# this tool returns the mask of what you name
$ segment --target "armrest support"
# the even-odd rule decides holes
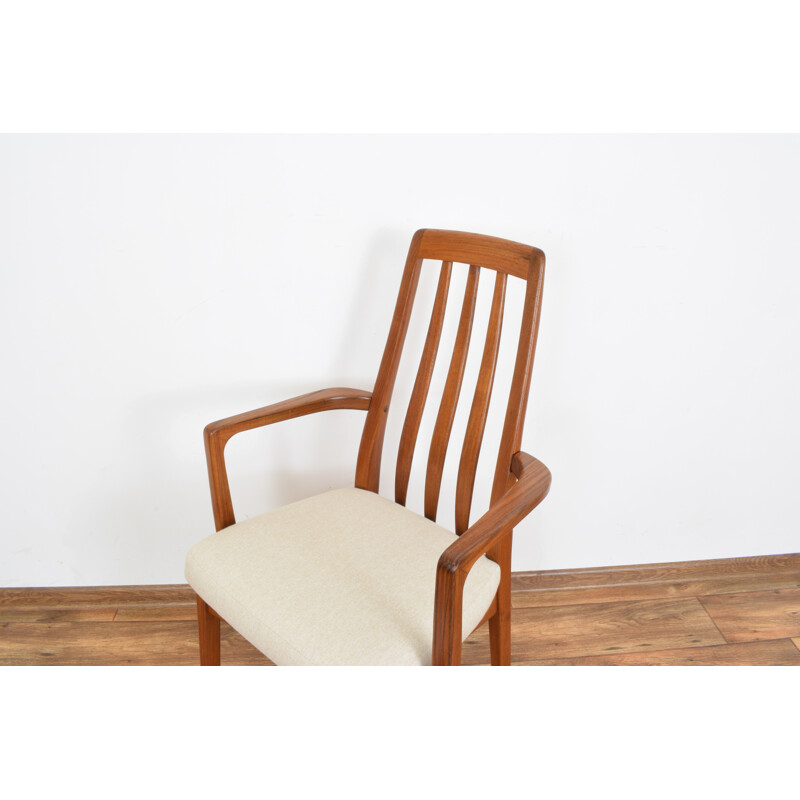
[[[215,522],[218,531],[235,523],[224,457],[224,449],[228,440],[238,433],[293,418],[331,409],[345,409],[368,410],[373,393],[365,391],[347,388],[332,388],[310,393],[214,422],[207,425],[204,431],[204,437]]]
[[[543,463],[520,451],[512,457],[511,471],[518,478],[501,499],[441,554],[437,567],[434,616],[433,663],[440,665],[460,663],[462,624],[463,587],[469,571],[476,561],[496,545],[534,508],[547,496],[551,481],[551,473]]]
[[[544,464],[526,453],[520,452],[512,457],[512,470],[518,481],[504,494],[502,498],[445,550],[439,560],[438,568],[450,572],[460,571],[465,575],[476,561],[488,552],[496,542],[530,513],[548,495],[552,474]]]

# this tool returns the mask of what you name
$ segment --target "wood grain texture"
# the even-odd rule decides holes
[[[66,623],[5,622],[0,624],[0,664],[28,666],[33,665],[116,665],[139,664],[165,665],[172,664],[199,664],[196,623],[184,622],[141,623],[135,622],[96,622]]]
[[[623,652],[612,655],[598,655],[568,658],[542,659],[514,662],[520,666],[800,666],[800,652],[789,639],[692,647],[655,651]]]
[[[726,643],[723,638],[696,598],[644,601],[557,607],[512,609],[512,663],[593,655],[609,655],[621,652],[653,651]],[[464,643],[462,659],[465,664],[484,663],[487,634],[480,630]]]
[[[198,594],[196,603],[197,609],[198,636],[200,659],[201,666],[219,666],[221,662],[221,618]]]
[[[456,231],[427,229],[417,233],[421,234],[417,253],[421,258],[438,260],[449,259],[460,263],[473,264],[503,272],[519,278],[526,278],[531,262],[544,257],[543,253],[536,248],[501,238]]]
[[[455,512],[455,533],[460,535],[468,528],[476,473],[491,397],[500,344],[507,277],[505,273],[497,273],[493,297],[482,359],[466,430],[457,477]]]
[[[800,636],[800,588],[778,589],[762,592],[751,592],[706,596],[699,599],[701,603],[728,642],[738,642],[786,638]]]
[[[84,606],[106,606],[117,607],[122,605],[147,603],[152,604],[182,603],[194,606],[195,594],[187,584],[146,585],[87,587],[52,587],[6,588],[0,589],[0,614],[4,608],[17,606],[24,607],[54,606],[61,608],[70,608]]]
[[[721,598],[727,615],[735,608],[737,622],[753,617],[754,624],[742,626],[756,637],[779,633],[776,638],[726,644],[704,607],[705,624],[717,632],[717,642],[705,642],[706,626],[697,637],[698,619],[694,610],[674,605],[690,599],[661,599],[661,606],[633,601],[637,598],[636,585],[613,582],[621,573],[646,579],[653,574],[679,579],[689,576],[705,576],[705,581],[744,581],[755,587],[760,576],[767,586],[782,571],[791,578],[797,556],[772,556],[746,559],[562,572],[567,584],[585,583],[588,572],[595,573],[590,583],[608,582],[609,586],[578,586],[574,589],[526,590],[515,592],[511,624],[514,640],[510,663],[524,665],[742,665],[797,664],[800,657],[800,635],[789,638],[781,634],[793,620],[794,598],[784,592],[762,591],[735,592]],[[198,664],[195,594],[187,585],[166,586],[81,587],[14,589],[0,590],[0,664]],[[271,663],[222,621],[221,626],[221,660],[223,664],[267,664]],[[489,664],[491,660],[490,634],[483,625],[463,645],[462,661],[466,664]],[[618,591],[621,602],[562,604],[564,593],[597,591]],[[673,638],[675,625],[681,626],[690,646],[663,644],[663,637]],[[655,626],[662,643],[648,635],[645,649],[642,638]],[[514,582],[527,586],[532,575],[514,575]],[[550,620],[545,626],[537,623],[536,613]],[[560,636],[561,646],[548,640]],[[553,573],[539,573],[543,581]],[[720,596],[712,597],[711,604],[720,602]],[[674,612],[668,625],[662,624]],[[645,587],[655,585],[645,579]]]
[[[141,604],[133,604],[117,609],[113,620],[119,622],[175,621],[196,620],[196,603],[186,604],[155,605]]]
[[[346,388],[332,388],[310,393],[210,423],[204,428],[204,440],[211,497],[216,530],[219,531],[235,523],[235,518],[224,457],[224,451],[226,444],[232,436],[245,431],[327,410],[342,409],[367,410],[370,405],[372,394],[368,391]]]
[[[510,657],[510,562],[511,532],[514,526],[542,501],[549,491],[551,479],[549,470],[539,461],[524,453],[517,453],[511,461],[512,475],[517,481],[483,516],[444,551],[437,564],[435,592],[433,645],[433,664],[438,665],[455,665],[461,662],[461,605],[465,581],[472,566],[483,554],[490,555],[501,566],[500,584],[496,595],[497,612],[490,622],[492,653],[501,660],[492,660],[493,664],[508,665]]]
[[[546,495],[551,477],[545,466],[519,451],[528,399],[543,285],[544,254],[538,249],[507,240],[457,231],[421,230],[413,235],[387,340],[373,392],[339,387],[307,394],[210,423],[203,431],[215,526],[218,532],[236,523],[224,457],[226,442],[237,433],[328,409],[359,409],[367,412],[355,469],[355,488],[378,492],[381,461],[387,417],[424,258],[441,260],[447,273],[453,261],[469,264],[467,284],[456,340],[430,447],[425,486],[424,515],[435,521],[444,463],[465,369],[481,267],[498,271],[492,315],[476,400],[477,412],[470,418],[465,469],[471,469],[479,451],[485,417],[484,396],[491,388],[499,336],[499,320],[507,274],[526,280],[525,298],[514,369],[493,485],[490,511],[468,529],[469,507],[464,512],[468,479],[460,481],[460,532],[465,530],[456,548],[447,548],[437,568],[434,617],[433,660],[435,664],[460,663],[462,586],[471,565],[484,553],[501,566],[500,587],[491,605],[496,611],[490,619],[492,663],[509,662],[510,584],[510,555],[512,528]],[[199,597],[197,603],[201,661],[205,664],[220,663],[220,619]],[[168,618],[162,610],[159,621],[132,621],[138,610],[130,609],[113,623],[117,637],[125,626],[149,625],[180,626],[189,620]],[[435,355],[441,323],[433,320],[428,349]],[[399,495],[404,499],[403,472],[413,453],[402,458]],[[449,274],[439,282],[443,308]]]
[[[753,577],[760,579],[767,575],[787,575],[793,580],[800,581],[800,554],[778,554],[748,557],[589,568],[514,573],[515,590],[542,590],[574,588],[588,588],[663,582],[706,581],[726,578]]]
[[[470,265],[468,274],[456,339],[430,445],[427,466],[424,496],[424,514],[429,519],[435,522],[445,459],[462,384],[469,347],[478,288],[479,268]]]
[[[768,574],[766,575],[728,576],[691,581],[670,581],[620,584],[605,586],[533,590],[518,588],[517,575],[512,576],[512,606],[517,607],[568,605],[629,600],[689,597],[738,592],[800,587],[798,576],[786,574]]]
[[[206,435],[225,442],[233,436],[244,431],[326,410],[339,409],[368,410],[372,393],[362,390],[341,387],[315,391],[286,400],[210,423],[205,428]]]
[[[727,593],[800,587],[800,554],[782,554],[755,557],[667,563],[586,569],[515,573],[512,578],[514,591],[512,602],[515,607],[548,606],[626,600],[688,597]]]
[[[496,596],[497,611],[489,620],[488,628],[489,632],[491,665],[511,665],[511,585],[510,578],[511,572],[512,532],[510,528],[504,537],[487,548],[487,556],[496,561],[502,570]]]
[[[0,608],[0,622],[60,622],[113,621],[117,612],[116,608],[105,606],[82,606],[61,608],[50,606],[6,606]]]
[[[563,597],[575,598],[577,602],[594,602],[590,593],[620,592],[609,600],[653,599],[639,596],[639,592],[664,592],[660,596],[689,596],[800,587],[800,554],[781,554],[754,557],[566,570],[511,573],[511,586],[515,604],[520,606],[576,604],[562,602]],[[194,610],[196,597],[190,586],[184,584],[174,584],[73,587],[44,587],[0,588],[0,620],[12,608],[32,609],[32,613],[43,613],[38,610],[52,607],[58,612],[86,607],[89,614],[96,608],[139,607],[149,609],[159,606],[184,606]]]
[[[513,460],[519,456],[539,322],[545,263],[544,254],[538,249],[505,240],[461,232],[424,229],[416,232],[411,242],[391,326],[362,435],[356,469],[355,487],[377,492],[379,488],[381,455],[388,411],[424,258],[470,264],[467,288],[451,364],[433,434],[426,473],[424,512],[429,519],[435,519],[443,466],[469,342],[479,270],[484,267],[525,279],[526,283],[523,311],[511,384],[492,487],[490,511],[514,485]],[[465,570],[483,553],[500,565],[501,578],[495,604],[497,611],[490,621],[493,663],[507,664],[509,659],[511,519],[508,506],[502,513],[483,518],[463,533],[461,548],[437,568],[433,652],[433,664],[457,664],[460,657],[460,608]],[[493,521],[506,527],[488,530]],[[520,503],[520,492],[514,493],[514,502]],[[459,567],[452,563],[456,555]]]
[[[516,482],[484,515],[445,550],[439,560],[439,569],[445,572],[459,572],[465,577],[474,562],[506,537],[516,524],[520,521],[547,496],[551,483],[551,473],[544,464],[526,453],[520,452],[514,455],[511,463],[512,477],[516,477]]]
[[[199,665],[200,661],[197,643],[198,633],[196,621],[184,621],[45,623],[24,622],[0,624],[0,665],[33,666],[178,666]],[[222,632],[221,639],[222,663],[226,665],[272,665],[270,661],[225,623],[221,623]]]
[[[443,324],[452,271],[452,262],[446,260],[442,265],[430,322],[414,385],[410,399],[399,444],[395,478],[395,499],[398,504],[405,505],[413,457],[420,425],[436,360]]]
[[[375,492],[379,492],[381,458],[387,419],[396,378],[416,294],[423,259],[419,254],[420,243],[426,232],[421,229],[414,234],[409,249],[387,341],[379,368],[373,392],[373,401],[367,414],[360,443],[356,466],[355,487]],[[439,260],[446,261],[450,260],[446,255]]]
[[[524,426],[529,395],[540,317],[544,275],[544,255],[539,252],[532,260],[528,269],[524,304],[516,356],[499,448],[491,494],[491,504],[496,503],[509,487],[512,480],[510,474],[512,457],[521,450],[521,439]]]

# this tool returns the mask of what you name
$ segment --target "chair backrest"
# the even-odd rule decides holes
[[[412,239],[388,339],[376,381],[360,444],[355,486],[378,493],[382,450],[389,407],[424,259],[442,262],[430,323],[400,439],[395,477],[395,502],[405,505],[413,454],[439,346],[453,263],[469,264],[463,301],[454,346],[428,454],[424,494],[424,514],[435,521],[444,465],[464,373],[470,341],[480,273],[485,268],[496,272],[493,297],[481,363],[461,453],[456,486],[455,529],[459,535],[468,527],[477,464],[483,438],[496,368],[508,275],[527,281],[515,363],[491,493],[491,505],[500,499],[514,479],[511,469],[512,456],[520,449],[538,329],[545,260],[542,250],[503,239],[464,232],[426,229],[417,231]]]

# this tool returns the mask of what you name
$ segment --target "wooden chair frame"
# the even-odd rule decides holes
[[[496,271],[495,286],[485,346],[459,466],[456,493],[456,532],[460,537],[440,555],[436,573],[432,659],[433,665],[457,665],[461,660],[463,588],[471,566],[483,555],[498,563],[502,573],[497,593],[482,622],[489,621],[491,659],[492,665],[510,665],[511,551],[513,528],[548,495],[551,473],[540,461],[520,451],[539,322],[545,258],[542,250],[502,239],[463,232],[422,229],[412,239],[387,343],[373,391],[339,388],[317,391],[209,424],[204,433],[215,525],[219,532],[235,523],[224,457],[226,441],[240,432],[330,409],[359,409],[367,412],[356,465],[355,487],[377,493],[386,420],[423,262],[427,259],[443,261],[429,329],[400,441],[395,482],[395,501],[405,506],[412,457],[439,343],[453,262],[470,264],[455,345],[433,434],[427,466],[424,503],[426,517],[435,520],[444,461],[461,386],[471,331],[480,267]],[[523,279],[527,285],[514,370],[495,471],[489,510],[470,527],[468,523],[474,481],[497,359],[507,275]],[[198,596],[198,616],[201,664],[220,664],[220,617]]]

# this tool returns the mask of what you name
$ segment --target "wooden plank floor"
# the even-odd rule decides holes
[[[519,665],[800,665],[800,554],[679,564],[519,574],[513,578],[512,662]],[[0,589],[0,665],[198,665],[194,595],[185,585],[155,587],[104,587],[84,589]],[[267,665],[271,663],[224,622],[222,626],[222,662],[227,665]],[[464,644],[463,664],[474,665],[489,664],[488,632],[485,625]]]

